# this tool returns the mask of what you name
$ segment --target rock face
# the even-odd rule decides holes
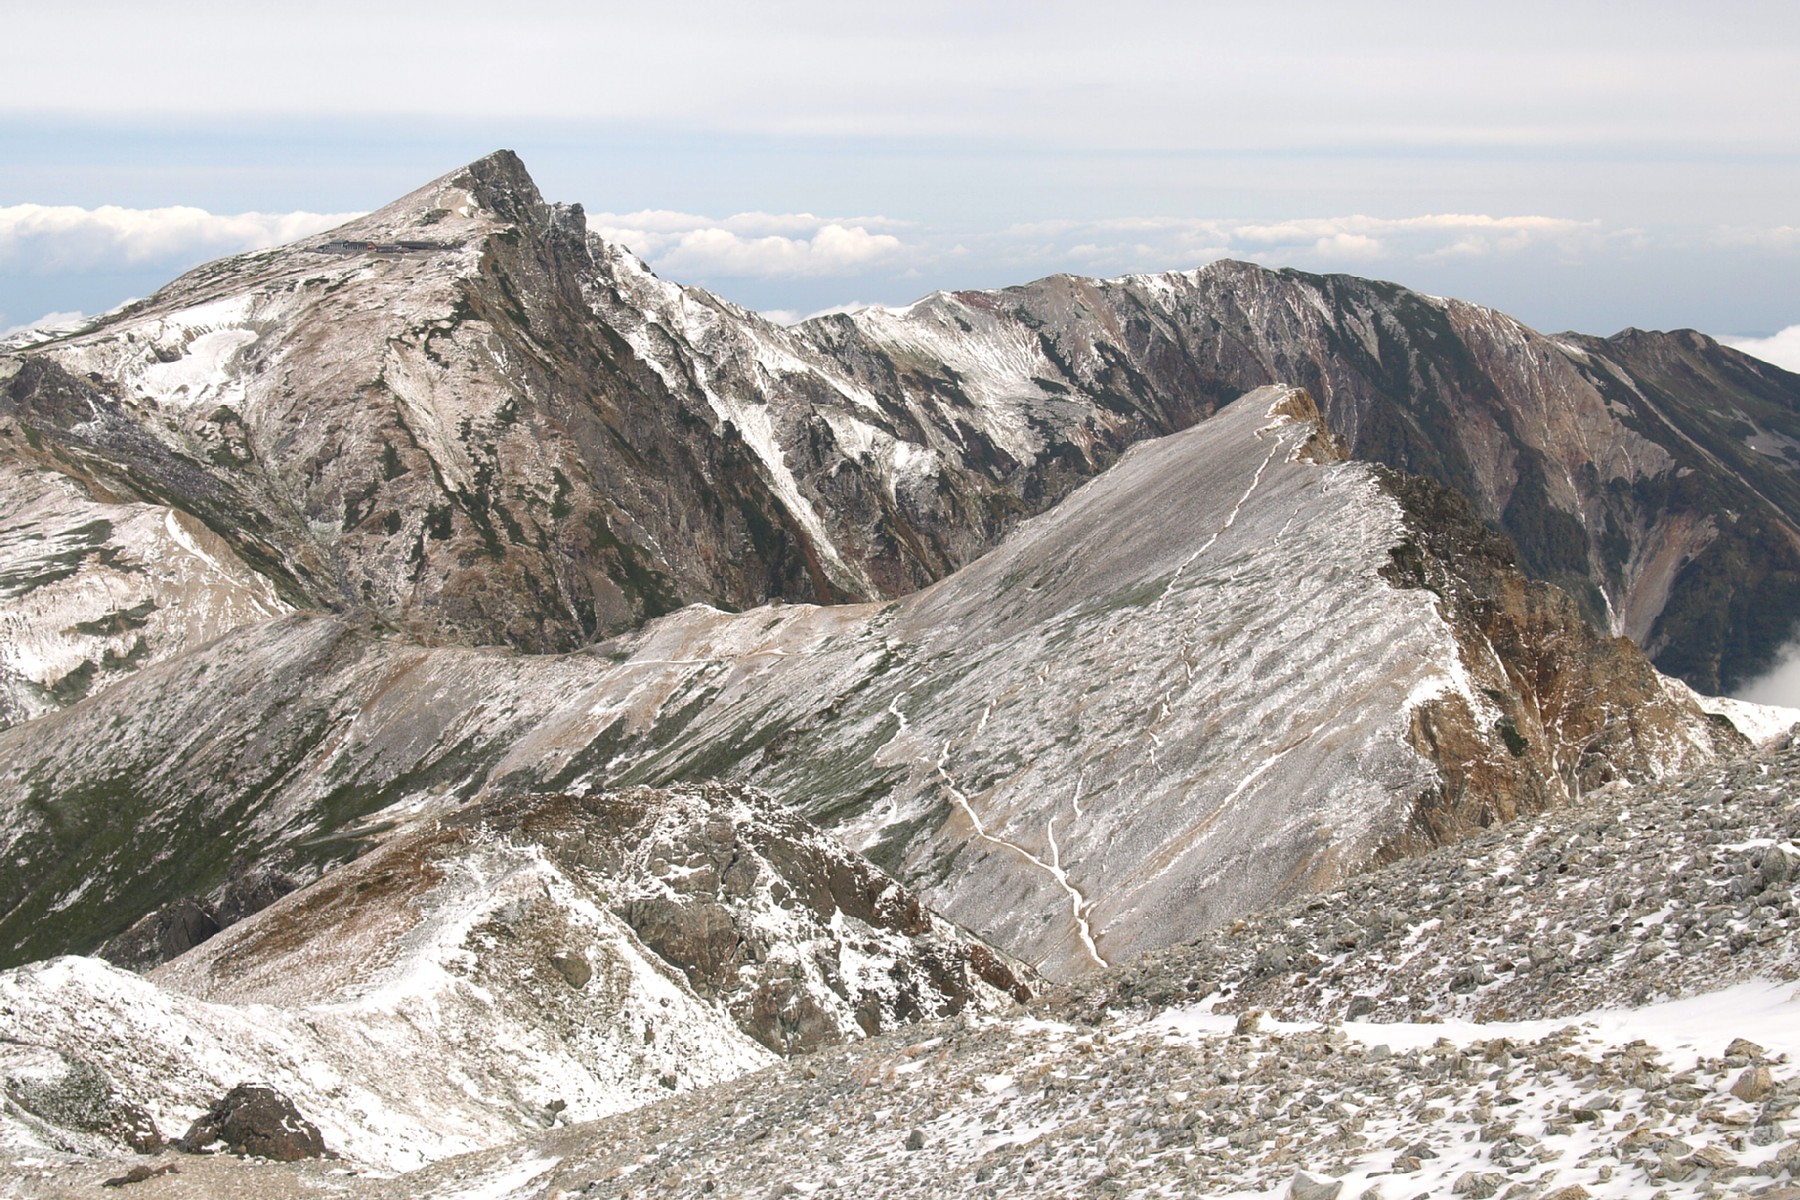
[[[917,1020],[992,1005],[996,996],[1029,999],[1029,973],[932,914],[913,893],[758,791],[714,787],[638,788],[589,796],[528,797],[505,803],[484,803],[466,815],[483,829],[545,845],[553,858],[593,877],[618,916],[647,948],[681,971],[698,996],[720,1003],[747,1034],[776,1053],[791,1054]],[[583,954],[558,951],[550,960],[572,987],[583,988],[593,972]]]
[[[1493,311],[1384,284],[1221,263],[1193,272],[1099,281],[1060,276],[1006,291],[936,294],[902,310],[873,309],[782,329],[702,291],[661,282],[627,252],[589,236],[579,207],[545,204],[516,157],[501,151],[322,238],[207,265],[96,328],[0,360],[0,463],[30,511],[22,537],[55,549],[11,581],[18,617],[0,636],[0,719],[19,720],[108,684],[137,667],[287,605],[372,613],[423,638],[560,652],[695,601],[737,610],[774,598],[825,603],[898,597],[947,576],[1115,461],[1135,441],[1184,429],[1255,386],[1307,386],[1354,455],[1432,477],[1460,491],[1516,541],[1527,574],[1562,584],[1590,619],[1647,647],[1659,663],[1711,693],[1763,668],[1800,610],[1800,379],[1691,334],[1546,338]],[[157,519],[203,552],[154,567]]]
[[[1693,712],[1627,639],[1597,633],[1568,594],[1522,573],[1514,544],[1482,523],[1462,495],[1421,477],[1384,472],[1380,481],[1403,509],[1407,537],[1392,549],[1382,575],[1397,587],[1423,589],[1437,596],[1439,614],[1452,625],[1471,688],[1427,701],[1413,710],[1412,739],[1440,767],[1443,783],[1418,798],[1411,824],[1384,848],[1383,858],[1413,854],[1505,820],[1579,801],[1584,793],[1618,779],[1641,778],[1642,747],[1673,744],[1694,733]],[[1732,742],[1730,729],[1719,730],[1721,750]]]
[[[1412,493],[1362,464],[1340,461],[1305,392],[1268,388],[1179,435],[1143,444],[1051,512],[1019,526],[996,551],[935,585],[889,605],[775,606],[735,615],[696,605],[576,656],[538,657],[412,645],[335,620],[298,617],[250,629],[0,737],[0,785],[10,797],[6,853],[37,865],[8,895],[0,928],[17,960],[96,945],[116,932],[105,923],[214,886],[218,838],[298,874],[358,852],[360,817],[456,801],[723,777],[757,784],[862,850],[950,918],[1056,976],[1086,971],[1513,814],[1564,803],[1610,778],[1648,778],[1712,758],[1725,738],[1686,698],[1665,693],[1630,643],[1589,633],[1567,600],[1510,569],[1507,548],[1438,491]],[[163,847],[147,864],[126,829]],[[1633,703],[1630,719],[1605,719],[1611,701]]]
[[[1651,537],[1625,556],[1624,575],[1640,579],[1635,607],[1626,609],[1622,630],[1642,643],[1661,669],[1705,691],[1723,691],[1763,671],[1765,648],[1800,611],[1800,576],[1796,572],[1794,525],[1800,506],[1800,431],[1795,428],[1795,376],[1737,354],[1690,330],[1667,334],[1627,330],[1610,338],[1572,337],[1567,340],[1587,353],[1582,372],[1629,424],[1662,443],[1678,464],[1674,472],[1635,484],[1644,516],[1659,511],[1667,528],[1685,524],[1705,532],[1663,541]],[[1664,604],[1652,620],[1647,610],[1660,595]]]
[[[279,871],[241,861],[234,864],[230,875],[211,898],[184,896],[157,909],[99,947],[97,954],[115,964],[142,971],[178,956],[232,924],[264,908],[296,888],[297,882]]]
[[[291,1101],[273,1088],[251,1084],[241,1084],[232,1088],[190,1126],[186,1134],[174,1146],[189,1154],[208,1153],[216,1145],[236,1155],[288,1162],[325,1156],[327,1152],[319,1129],[301,1115]]]

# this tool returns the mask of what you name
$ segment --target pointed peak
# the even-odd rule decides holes
[[[447,177],[447,181],[466,187],[481,207],[506,220],[521,224],[528,223],[547,206],[521,158],[511,149],[499,149],[474,161]]]

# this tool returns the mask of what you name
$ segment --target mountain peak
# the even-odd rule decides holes
[[[446,177],[445,181],[466,187],[475,201],[483,208],[509,221],[524,224],[548,206],[519,155],[510,149],[497,149]]]

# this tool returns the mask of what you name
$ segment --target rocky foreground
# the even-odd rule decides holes
[[[1800,747],[1786,747],[1659,785],[1608,789],[1566,809],[1364,876],[1337,890],[1055,991],[1013,1014],[967,1014],[796,1059],[597,1122],[556,1128],[508,1146],[381,1179],[351,1161],[275,1166],[218,1157],[153,1160],[180,1169],[130,1185],[133,1195],[554,1196],[1078,1196],[1506,1197],[1800,1195],[1800,919],[1794,896],[1800,851]],[[11,1195],[90,1195],[133,1162],[15,1158]]]

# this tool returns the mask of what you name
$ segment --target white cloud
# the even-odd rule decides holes
[[[1332,259],[1372,259],[1381,257],[1384,252],[1383,244],[1377,239],[1364,234],[1339,232],[1319,239],[1313,244],[1312,251],[1322,257]]]
[[[855,313],[868,308],[880,306],[860,301],[831,305],[817,310],[806,312],[787,309],[765,309],[760,311],[759,315],[777,324],[786,325],[795,325],[817,317],[846,313]]]
[[[1800,641],[1788,645],[1779,655],[1776,663],[1770,672],[1738,689],[1737,698],[1757,703],[1775,705],[1791,708],[1800,708]]]
[[[1729,248],[1749,248],[1783,252],[1800,249],[1800,226],[1793,225],[1765,226],[1731,226],[1720,229],[1713,237],[1714,243]]]
[[[656,258],[658,270],[702,276],[753,277],[783,277],[851,274],[894,261],[904,247],[894,235],[870,233],[866,228],[829,224],[817,230],[809,240],[778,236],[746,238],[725,229],[696,230],[682,236],[677,246]]]
[[[1546,249],[1569,258],[1638,238],[1636,229],[1607,229],[1601,221],[1534,215],[1500,216],[1446,213],[1394,218],[1353,215],[1262,221],[1204,218],[1126,217],[1087,221],[1046,221],[1011,226],[990,240],[1011,248],[1017,261],[1061,258],[1066,264],[1103,273],[1193,266],[1227,256],[1273,264],[1336,269],[1346,265],[1514,255]]]
[[[887,217],[829,218],[810,213],[745,212],[718,218],[666,209],[589,215],[589,228],[601,238],[629,247],[665,277],[714,286],[731,279],[792,280],[878,275],[894,281],[965,273],[971,262],[994,284],[1066,270],[1101,276],[1191,268],[1226,257],[1319,270],[1401,269],[1403,264],[1549,253],[1567,260],[1631,245],[1639,230],[1607,227],[1601,221],[1529,214],[1430,213],[1405,217],[1377,217],[1364,214],[1268,220],[1157,216],[1126,216],[1087,220],[1053,219],[983,230],[938,230]],[[770,304],[790,317],[815,305]]]
[[[0,269],[24,273],[71,272],[102,269],[137,268],[166,263],[191,263],[226,254],[279,244],[337,226],[359,214],[321,214],[308,212],[215,214],[193,207],[138,209],[108,205],[94,208],[21,204],[0,208]]]
[[[825,219],[808,213],[782,214],[750,212],[717,219],[659,209],[626,214],[593,214],[588,217],[589,229],[603,239],[626,246],[665,276],[701,280],[713,278],[795,278],[854,274],[897,263],[907,248],[894,234],[873,232],[870,227],[901,227],[904,223],[881,217]]]
[[[0,329],[0,338],[28,332],[59,333],[71,331],[87,324],[90,319],[85,313],[73,311],[47,313],[33,321]]]
[[[1721,336],[1715,340],[1792,372],[1800,373],[1800,325],[1790,325],[1773,335],[1765,338]]]

